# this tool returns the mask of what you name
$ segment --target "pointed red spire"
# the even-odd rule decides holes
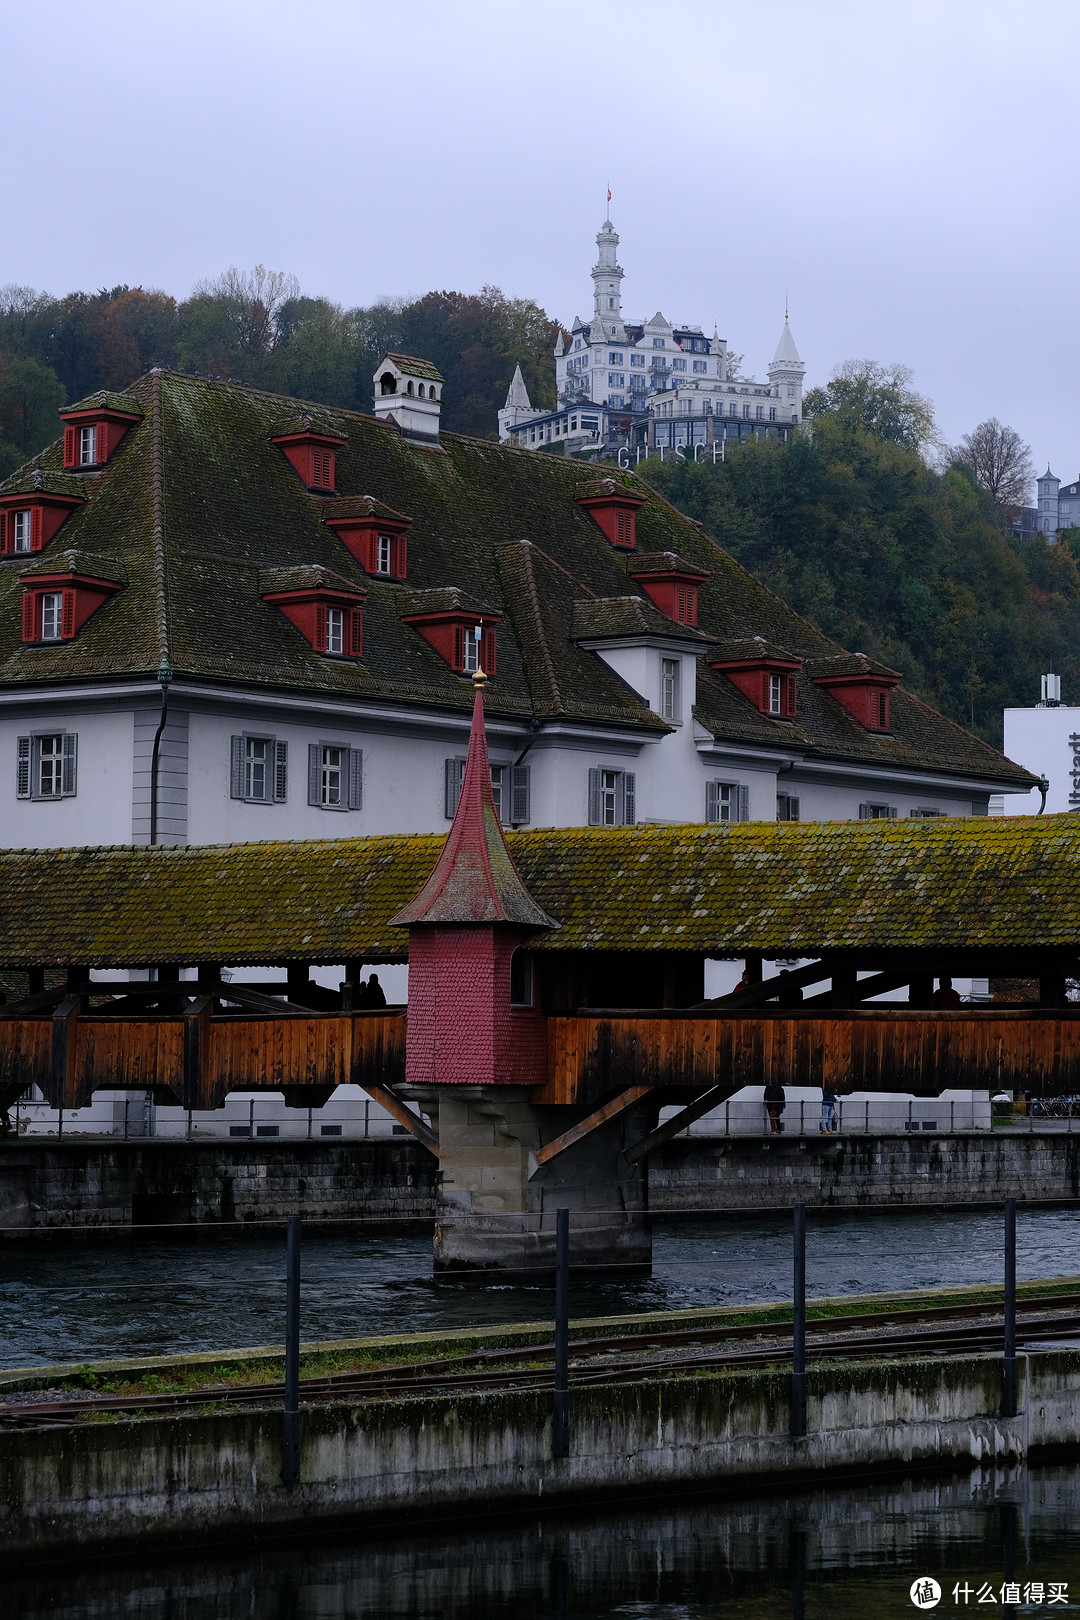
[[[461,791],[452,826],[434,869],[419,894],[390,920],[395,924],[472,923],[510,923],[529,928],[550,928],[559,926],[534,903],[511,858],[494,805],[484,719],[482,689],[487,677],[480,670],[474,675],[475,697],[469,747]]]

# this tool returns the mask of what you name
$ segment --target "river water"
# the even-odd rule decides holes
[[[10,1367],[279,1343],[283,1341],[284,1239],[279,1233],[233,1241],[135,1239],[0,1249],[0,1366]],[[301,1336],[311,1340],[547,1319],[552,1314],[552,1290],[542,1287],[468,1288],[431,1281],[431,1223],[391,1232],[357,1226],[354,1236],[304,1236]],[[993,1211],[807,1214],[808,1290],[819,1295],[1002,1281],[1002,1216]],[[791,1218],[782,1216],[655,1219],[653,1278],[573,1286],[572,1313],[588,1316],[790,1299],[792,1285]],[[1022,1278],[1080,1274],[1080,1211],[1043,1209],[1018,1214],[1018,1275]]]
[[[323,1620],[789,1620],[889,1620],[918,1613],[909,1596],[913,1581],[931,1576],[942,1589],[941,1614],[1062,1615],[1080,1611],[1080,1465],[844,1485],[788,1496],[719,1496],[650,1503],[632,1510],[525,1518],[508,1524],[462,1524],[435,1534],[305,1541],[250,1551],[200,1552],[196,1561],[163,1552],[122,1566],[5,1575],[3,1614],[17,1620]]]

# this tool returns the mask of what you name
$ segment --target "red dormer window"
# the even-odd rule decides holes
[[[497,631],[498,616],[488,614],[468,614],[458,609],[446,612],[403,616],[402,622],[411,625],[429,642],[455,672],[468,675],[480,668],[491,677],[496,671]]]
[[[636,547],[636,514],[645,503],[645,498],[611,480],[604,480],[601,490],[578,498],[577,505],[594,519],[614,547],[631,552]]]
[[[850,675],[844,676],[814,676],[815,684],[829,693],[867,730],[885,734],[891,730],[891,691],[899,682],[899,675],[889,678],[879,675],[870,678]]]
[[[306,487],[314,492],[331,494],[334,490],[336,473],[336,453],[347,441],[342,437],[303,430],[274,436],[272,442],[280,448]]]
[[[698,591],[701,583],[708,575],[679,565],[677,559],[673,558],[671,567],[651,569],[645,573],[631,570],[630,576],[641,588],[661,612],[678,623],[695,627],[698,621]]]
[[[363,651],[363,595],[314,586],[304,589],[266,593],[263,599],[277,606],[317,652],[332,657],[359,659]]]
[[[82,503],[81,498],[61,496],[30,491],[0,498],[0,556],[23,556],[38,552],[52,539],[71,512]]]
[[[123,588],[120,583],[72,573],[40,574],[24,582],[22,605],[22,642],[31,644],[45,645],[73,639],[88,619],[114,594]]]
[[[773,718],[791,720],[797,716],[797,674],[800,664],[796,661],[774,656],[715,661],[712,667],[724,674],[744,693],[761,713]]]
[[[64,469],[80,471],[95,470],[105,465],[117,449],[122,439],[139,418],[134,415],[100,406],[60,412],[64,426]]]
[[[411,520],[369,497],[347,497],[329,504],[324,520],[369,575],[389,581],[401,582],[407,578],[407,538],[411,525]]]

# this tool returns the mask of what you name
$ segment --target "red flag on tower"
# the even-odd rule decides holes
[[[607,190],[607,200],[609,204],[612,199],[612,194],[609,186]]]

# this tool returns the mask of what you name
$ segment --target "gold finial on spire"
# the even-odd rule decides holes
[[[488,682],[488,676],[479,665],[472,675],[473,686],[477,689],[481,688]]]

